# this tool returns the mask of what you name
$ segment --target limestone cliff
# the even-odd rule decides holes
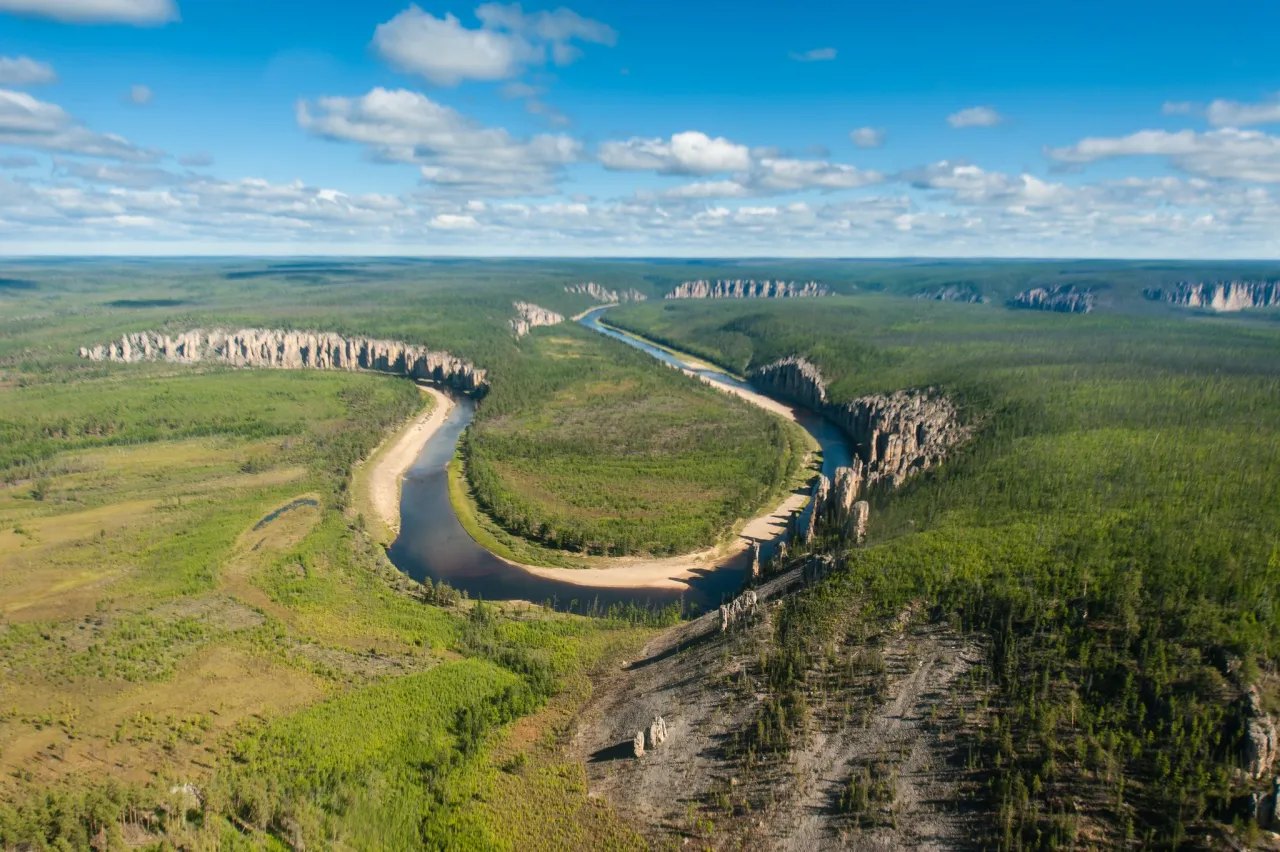
[[[611,290],[603,287],[595,282],[585,282],[564,287],[565,293],[588,295],[600,302],[606,304],[618,304],[622,303],[646,301],[648,297],[633,288],[621,291]]]
[[[1181,282],[1167,289],[1159,288],[1146,288],[1143,295],[1151,300],[1168,302],[1182,307],[1201,307],[1220,312],[1232,312],[1255,308],[1280,306],[1280,280],[1237,280],[1209,282]]]
[[[770,393],[818,411],[838,425],[850,440],[858,457],[856,468],[846,476],[857,481],[850,494],[848,484],[842,485],[838,473],[835,491],[843,505],[851,503],[859,485],[886,479],[896,486],[915,473],[930,468],[941,461],[950,447],[967,437],[968,431],[960,424],[957,410],[949,398],[934,389],[900,391],[887,395],[870,395],[842,403],[829,402],[826,384],[817,367],[803,358],[789,357],[752,371],[751,381]]]
[[[826,296],[831,294],[826,286],[814,281],[804,283],[777,281],[737,280],[703,280],[683,282],[664,298],[671,299],[757,298],[792,298]]]
[[[914,299],[978,304],[984,302],[985,298],[979,286],[972,282],[958,282],[943,285],[937,288],[922,290],[914,294]]]
[[[80,357],[92,361],[134,362],[164,360],[176,363],[214,363],[236,366],[296,369],[368,370],[436,381],[467,391],[486,389],[485,371],[448,353],[410,344],[370,338],[348,337],[333,333],[254,329],[242,329],[237,331],[197,329],[173,335],[148,331],[124,335],[117,342],[78,349]]]
[[[510,327],[518,338],[524,336],[534,327],[557,325],[565,320],[563,315],[530,303],[519,301],[512,304],[518,315],[508,322]]]
[[[1023,291],[1009,301],[1009,307],[1070,313],[1087,313],[1093,311],[1095,300],[1094,293],[1089,288],[1077,288],[1074,284],[1033,287]]]

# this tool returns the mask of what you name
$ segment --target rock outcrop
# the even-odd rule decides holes
[[[720,632],[727,632],[731,627],[756,613],[758,602],[757,595],[754,590],[748,590],[728,604],[720,605]]]
[[[825,296],[830,295],[830,289],[815,281],[804,282],[733,280],[702,280],[683,282],[664,298],[671,299],[758,298],[792,298]]]
[[[887,478],[895,487],[915,473],[937,465],[952,445],[967,437],[968,431],[960,424],[957,410],[949,398],[932,388],[897,392],[887,395],[869,395],[843,403],[829,403],[826,384],[818,368],[803,358],[790,357],[774,362],[752,372],[751,381],[771,393],[818,411],[839,426],[849,438],[861,463],[861,469],[851,473],[868,485]]]
[[[1009,307],[1070,313],[1087,313],[1093,310],[1095,298],[1092,290],[1085,288],[1079,288],[1074,285],[1059,285],[1034,287],[1023,291],[1009,301]]]
[[[648,296],[633,288],[621,291],[611,290],[603,287],[595,282],[586,282],[564,287],[565,293],[588,295],[602,303],[611,304],[646,301]]]
[[[531,303],[518,301],[512,304],[518,313],[517,317],[509,321],[509,326],[518,338],[528,334],[533,327],[553,326],[565,322],[565,317],[558,313]]]
[[[959,282],[946,284],[936,288],[923,290],[914,294],[913,298],[921,300],[928,300],[977,304],[986,302],[984,296],[977,284],[970,282]]]
[[[667,724],[662,716],[655,716],[653,720],[645,732],[645,742],[646,748],[650,750],[655,749],[666,741],[668,734]]]
[[[1241,714],[1244,722],[1243,769],[1249,777],[1255,780],[1261,779],[1271,771],[1280,753],[1280,744],[1277,739],[1277,731],[1274,721],[1263,709],[1257,686],[1252,686],[1242,699]]]
[[[848,534],[850,539],[859,544],[865,540],[870,514],[870,504],[866,501],[857,501],[848,516]]]
[[[773,362],[753,371],[750,376],[751,381],[775,395],[819,412],[823,411],[827,400],[826,384],[818,368],[804,358],[791,356]]]
[[[1236,280],[1209,282],[1181,282],[1169,288],[1148,288],[1143,291],[1146,298],[1157,301],[1162,301],[1183,307],[1206,308],[1220,312],[1233,312],[1253,308],[1280,306],[1280,280]]]
[[[369,338],[347,337],[335,333],[253,329],[234,331],[197,329],[173,335],[147,331],[125,335],[113,343],[80,348],[79,357],[92,361],[136,362],[162,360],[177,363],[214,363],[232,366],[289,369],[369,370],[435,381],[467,391],[482,391],[486,388],[485,371],[448,353],[410,344]]]
[[[645,733],[644,730],[637,732],[632,742],[633,756],[638,759],[645,757]]]

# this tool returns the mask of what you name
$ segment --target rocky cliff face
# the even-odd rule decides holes
[[[966,303],[983,303],[985,300],[981,290],[976,284],[969,282],[945,284],[941,287],[920,291],[913,295],[914,299]]]
[[[826,286],[814,281],[803,283],[796,282],[740,280],[691,281],[680,284],[664,298],[671,299],[750,298],[790,298],[827,296],[831,293]]]
[[[1199,282],[1183,282],[1168,288],[1149,288],[1144,290],[1144,296],[1149,299],[1168,302],[1175,305],[1194,308],[1201,307],[1221,312],[1231,312],[1254,308],[1280,306],[1280,280],[1274,281],[1256,280],[1252,281],[1239,280],[1235,281]]]
[[[870,395],[843,403],[828,403],[826,384],[817,367],[804,359],[792,357],[780,360],[754,371],[751,376],[753,382],[772,393],[818,411],[837,424],[851,440],[860,463],[848,476],[869,485],[886,478],[896,487],[915,473],[930,468],[942,460],[950,447],[967,437],[968,431],[960,424],[957,410],[949,398],[932,388],[919,391],[900,391],[887,395]],[[842,491],[838,474],[835,491],[845,503],[849,501],[846,491]]]
[[[588,295],[602,303],[609,304],[615,304],[644,301],[648,299],[644,294],[633,288],[622,291],[618,291],[607,289],[594,282],[586,282],[568,286],[563,289],[567,293]]]
[[[817,367],[803,358],[791,356],[766,365],[753,371],[750,377],[753,382],[778,396],[819,412],[826,406],[826,383]]]
[[[1009,301],[1009,307],[1072,313],[1090,313],[1094,306],[1095,297],[1091,290],[1068,285],[1062,285],[1034,287],[1023,291]]]
[[[564,322],[564,316],[531,303],[520,301],[513,303],[518,315],[508,323],[518,339],[528,333],[533,327],[552,326]]]
[[[136,362],[162,360],[178,363],[214,363],[236,366],[298,369],[369,370],[440,382],[466,391],[481,391],[486,388],[485,371],[446,352],[432,351],[420,346],[371,338],[345,337],[334,333],[252,329],[234,331],[197,329],[173,336],[149,331],[125,335],[119,340],[108,344],[79,348],[80,357],[92,361]]]

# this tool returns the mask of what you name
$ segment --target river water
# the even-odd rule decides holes
[[[644,605],[663,605],[681,598],[702,608],[716,606],[739,589],[748,566],[749,552],[743,552],[732,563],[690,579],[689,590],[597,588],[542,578],[489,553],[469,536],[452,510],[448,492],[446,465],[453,456],[460,436],[475,415],[475,402],[460,395],[444,424],[432,435],[405,477],[402,489],[400,534],[388,552],[392,563],[418,581],[428,577],[487,600],[551,601],[557,608],[583,611],[594,603],[601,607],[628,602]],[[720,371],[691,365],[678,356],[604,327],[599,321],[603,308],[583,317],[582,324],[600,333],[640,349],[667,364],[689,370],[716,384],[760,391]],[[850,464],[850,448],[836,426],[815,413],[796,408],[799,422],[822,447],[823,473],[831,477],[836,467]],[[773,543],[766,543],[766,558]]]

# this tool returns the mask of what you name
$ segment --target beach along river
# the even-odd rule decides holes
[[[540,575],[491,554],[470,537],[453,512],[449,497],[446,465],[453,457],[459,437],[474,417],[475,403],[471,398],[459,396],[444,423],[428,440],[402,482],[400,533],[388,552],[393,563],[413,579],[439,581],[487,600],[527,600],[539,603],[549,600],[562,610],[577,602],[573,609],[580,612],[596,602],[602,608],[614,603],[661,605],[682,598],[705,609],[716,605],[739,589],[751,558],[746,550],[714,569],[698,570],[683,580],[689,588],[619,588],[614,585],[582,585]],[[587,327],[642,350],[669,365],[691,372],[704,380],[764,403],[756,389],[722,372],[686,362],[680,356],[619,333],[599,324],[600,309],[579,320]],[[795,418],[823,448],[823,473],[831,477],[836,467],[850,464],[850,448],[836,426],[815,413],[795,407]],[[773,541],[762,543],[766,558],[771,551]]]

